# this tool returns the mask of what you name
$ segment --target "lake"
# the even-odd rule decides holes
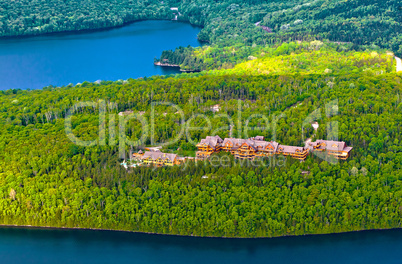
[[[346,264],[351,263],[401,263],[402,253],[402,230],[367,231],[341,234],[297,237],[287,237],[268,239],[228,239],[184,237],[105,231],[75,230],[55,230],[20,228],[0,228],[0,255],[1,263],[56,263],[60,264],[67,263],[150,263],[154,264],[165,263],[197,263],[204,264],[243,263],[278,263],[282,264],[313,263],[327,264],[336,263]]]
[[[201,28],[175,21],[157,20],[159,21],[139,21],[123,27],[93,32],[73,33],[61,33],[43,36],[4,39],[0,39],[0,90],[20,88],[25,89],[38,89],[49,85],[58,86],[80,83],[86,81],[93,82],[99,80],[115,80],[157,75],[164,75],[178,73],[178,68],[161,67],[152,65],[155,57],[160,57],[163,50],[175,49],[180,46],[200,46],[197,36]]]

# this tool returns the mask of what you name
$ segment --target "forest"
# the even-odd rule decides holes
[[[345,45],[354,50],[361,51],[367,49],[387,49],[402,57],[402,19],[401,4],[397,1],[366,1],[362,0],[344,1],[273,1],[261,3],[263,1],[250,1],[246,4],[242,1],[230,4],[226,9],[217,7],[213,13],[219,14],[213,18],[209,10],[213,8],[208,5],[208,16],[203,24],[203,28],[198,37],[203,41],[207,41],[210,45],[202,48],[180,47],[172,51],[165,51],[161,56],[161,60],[167,59],[171,63],[180,65],[183,70],[209,70],[213,68],[232,68],[237,62],[242,62],[255,55],[263,46],[295,41],[327,40],[336,43]],[[190,17],[189,21],[200,21]]]
[[[0,218],[0,224],[109,229],[168,234],[229,237],[270,237],[288,235],[321,234],[382,228],[400,228],[402,216],[402,97],[402,75],[396,72],[394,55],[374,48],[358,52],[338,44],[312,41],[299,43],[293,42],[260,50],[259,56],[228,69],[186,74],[94,83],[84,82],[77,86],[54,87],[50,86],[40,90],[14,90],[0,91]],[[325,139],[336,137],[354,148],[348,160],[332,164],[311,154],[304,163],[286,158],[281,166],[273,160],[258,166],[240,163],[229,157],[230,166],[216,166],[210,162],[189,162],[184,166],[156,168],[142,167],[127,170],[119,164],[119,144],[121,140],[130,140],[136,144],[123,148],[126,154],[152,144],[165,143],[180,133],[183,122],[198,128],[164,147],[164,151],[190,151],[196,149],[192,143],[214,133],[226,138],[229,134],[229,118],[236,120],[234,130],[237,137],[261,135],[287,145],[303,145],[306,138]],[[155,106],[153,143],[150,136],[139,140],[144,129],[139,118],[127,120],[123,137],[116,135],[121,112],[132,111],[150,122],[152,115],[152,102],[171,102],[182,110],[184,122],[177,108],[161,104]],[[65,115],[72,109],[76,110],[71,122],[71,131],[79,139],[96,141],[93,146],[79,146],[70,141],[65,130]],[[77,108],[78,102],[94,102],[89,107]],[[215,114],[210,107],[219,103],[221,110]],[[320,125],[317,132],[310,126],[316,120]],[[327,132],[336,123],[337,135]],[[102,107],[106,111],[103,122],[99,112]],[[107,128],[104,135],[100,135],[99,127]]]

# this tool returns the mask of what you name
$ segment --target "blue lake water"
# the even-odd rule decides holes
[[[73,230],[52,230],[17,228],[0,228],[0,263],[61,263],[150,263],[154,264],[165,263],[197,263],[204,264],[243,263],[278,263],[282,264],[315,263],[325,264],[340,263],[344,264],[353,263],[402,263],[402,230],[369,231],[330,235],[295,237],[286,237],[270,239],[225,239],[167,236],[105,231]]]
[[[160,57],[163,50],[173,49],[180,46],[199,46],[197,35],[200,29],[189,24],[172,21],[139,21],[123,27],[94,32],[76,33],[67,33],[25,38],[0,39],[0,90],[20,88],[25,89],[38,89],[49,85],[60,86],[86,81],[93,82],[99,80],[113,80],[133,78],[156,75],[164,75],[180,72],[177,68],[158,67],[153,65],[154,57]]]

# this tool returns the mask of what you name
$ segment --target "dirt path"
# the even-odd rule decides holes
[[[396,70],[397,72],[402,71],[402,60],[400,58],[396,57],[395,56],[397,63]]]

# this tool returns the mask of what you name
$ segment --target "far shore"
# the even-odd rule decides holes
[[[168,18],[151,18],[147,19],[138,19],[130,21],[125,22],[119,25],[111,26],[97,27],[90,29],[68,30],[57,31],[37,33],[18,35],[10,35],[0,36],[0,40],[5,39],[17,39],[30,38],[44,36],[70,35],[73,34],[85,34],[98,32],[107,31],[113,29],[121,28],[138,22],[145,21],[172,21],[175,23],[182,23],[189,24],[194,27],[202,28],[202,26],[196,25],[188,21],[182,20],[172,20]],[[200,40],[199,40],[201,42],[205,42]]]
[[[213,236],[199,236],[189,235],[167,234],[151,232],[135,231],[112,229],[93,228],[71,227],[62,227],[42,226],[22,225],[0,224],[0,228],[11,228],[32,229],[55,230],[70,230],[105,231],[118,232],[140,234],[157,235],[177,237],[207,238],[222,239],[238,239],[242,240],[249,239],[268,239],[285,238],[298,237],[315,236],[334,235],[338,235],[359,232],[373,232],[377,231],[398,230],[402,228],[384,228],[370,229],[349,231],[330,233],[309,234],[299,235],[285,235],[269,237],[229,237],[221,236],[223,237]]]

